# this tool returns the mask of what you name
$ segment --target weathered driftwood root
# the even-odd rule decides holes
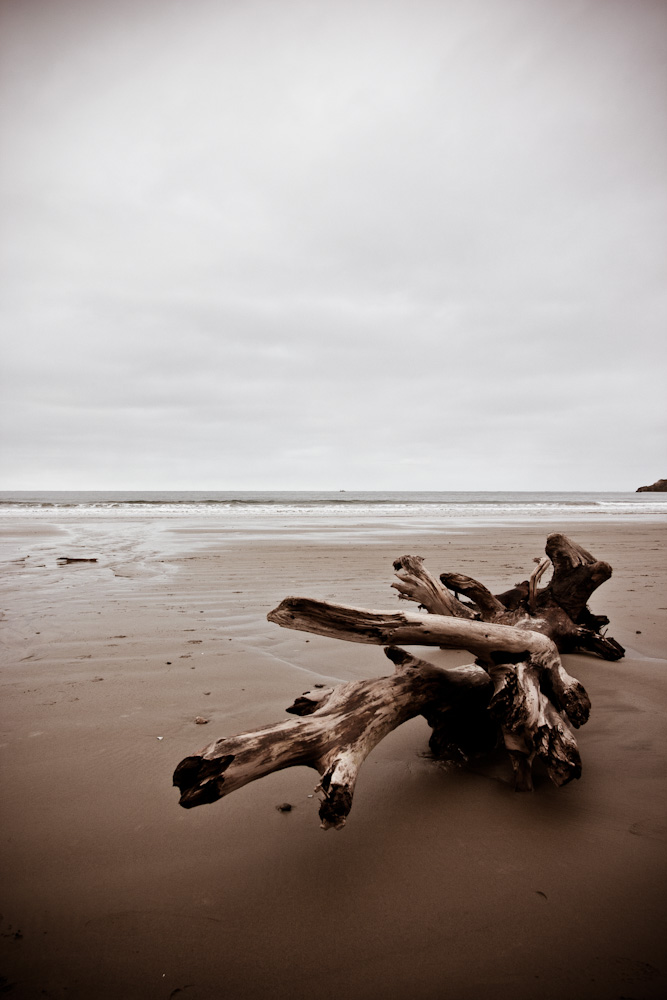
[[[416,602],[433,614],[446,614],[537,631],[549,636],[561,652],[588,651],[610,660],[620,659],[625,652],[618,642],[601,634],[600,629],[609,623],[608,617],[592,615],[587,606],[591,593],[611,576],[612,570],[608,563],[598,560],[582,547],[561,534],[554,533],[547,537],[546,557],[539,561],[529,580],[517,584],[505,593],[494,595],[481,583],[463,574],[441,573],[439,582],[425,569],[421,557],[408,555],[402,557],[393,564],[399,581],[392,584],[404,598]],[[545,587],[538,589],[538,582],[550,566],[554,566],[552,577]],[[458,599],[461,594],[470,602],[465,604]]]
[[[489,703],[493,686],[487,673],[478,666],[442,668],[418,659],[398,648],[390,647],[384,651],[396,666],[394,675],[338,685],[332,689],[306,692],[288,711],[301,717],[212,743],[198,754],[185,758],[176,769],[174,781],[181,791],[181,805],[187,808],[212,802],[254,780],[274,771],[298,765],[315,768],[322,777],[318,789],[322,794],[320,816],[323,828],[342,827],[350,810],[359,768],[373,748],[392,730],[414,716],[435,709],[443,711],[461,703]]]
[[[358,773],[365,758],[384,736],[408,719],[421,713],[432,729],[430,748],[436,756],[464,761],[503,742],[514,769],[517,790],[531,789],[533,761],[540,758],[554,784],[561,785],[581,775],[581,763],[573,731],[587,721],[591,703],[582,685],[563,668],[558,650],[585,649],[609,659],[621,658],[622,647],[599,633],[607,618],[591,614],[586,604],[593,591],[611,575],[611,568],[562,535],[549,535],[545,558],[539,561],[530,578],[503,594],[493,595],[482,583],[461,574],[443,573],[438,581],[425,568],[420,557],[404,556],[394,564],[401,596],[419,603],[429,614],[366,610],[296,597],[286,598],[267,618],[280,626],[347,640],[384,645],[396,668],[394,675],[305,692],[287,711],[298,718],[219,740],[180,762],[173,777],[185,808],[211,802],[271,772],[298,765],[314,767],[320,775],[322,827],[342,827],[350,810]],[[410,655],[396,644],[435,646],[468,650],[477,657],[475,665],[446,669]],[[537,585],[549,566],[553,566],[553,577],[541,590]]]
[[[384,652],[396,665],[395,675],[354,682],[304,693],[287,711],[300,717],[217,741],[179,763],[173,778],[181,793],[181,804],[186,808],[209,803],[271,772],[298,765],[314,767],[322,777],[318,788],[322,795],[320,814],[323,827],[341,827],[349,813],[359,768],[372,749],[395,727],[421,713],[432,728],[431,749],[441,755],[447,747],[452,757],[465,760],[483,744],[491,749],[500,731],[515,771],[517,789],[531,788],[531,766],[536,756],[542,759],[552,780],[559,785],[579,776],[582,767],[570,725],[576,727],[588,718],[589,702],[583,687],[565,672],[552,642],[540,633],[443,616],[368,611],[304,599],[288,598],[268,618],[287,627],[363,642],[390,644]],[[478,664],[446,669],[415,657],[392,644],[397,641],[467,649],[479,656]]]

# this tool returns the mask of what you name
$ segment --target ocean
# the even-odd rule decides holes
[[[360,492],[339,490],[335,492],[276,491],[84,491],[0,492],[0,520],[5,521],[16,517],[54,520],[64,524],[73,518],[97,517],[160,519],[209,519],[239,526],[256,523],[335,522],[404,520],[443,524],[516,522],[523,521],[576,521],[647,518],[662,520],[667,514],[667,494],[606,492]]]

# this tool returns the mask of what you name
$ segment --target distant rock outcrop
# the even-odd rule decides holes
[[[660,479],[651,485],[639,487],[635,492],[667,492],[667,479]]]

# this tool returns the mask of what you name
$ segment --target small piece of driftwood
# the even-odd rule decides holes
[[[291,596],[267,615],[269,620],[283,627],[356,642],[379,644],[396,667],[392,675],[306,691],[287,711],[298,718],[218,740],[180,762],[173,778],[181,793],[180,804],[187,808],[212,802],[269,773],[297,765],[313,767],[320,775],[320,817],[323,828],[342,828],[350,810],[359,768],[372,749],[391,731],[413,716],[422,715],[432,729],[429,747],[435,756],[463,763],[502,744],[513,766],[516,790],[531,790],[533,762],[540,759],[553,783],[560,786],[581,776],[581,762],[574,731],[587,721],[591,703],[582,685],[564,669],[558,650],[583,649],[614,660],[623,655],[622,647],[598,632],[606,617],[592,615],[585,604],[593,590],[611,575],[611,568],[562,535],[549,535],[546,559],[538,560],[530,579],[499,596],[466,575],[443,573],[439,581],[426,570],[420,556],[404,556],[393,564],[399,581],[393,585],[403,597],[419,603],[428,612],[374,611]],[[418,645],[467,650],[477,658],[474,664],[448,669],[412,655],[397,644]],[[537,583],[551,565],[553,578],[540,590]]]
[[[77,563],[95,563],[98,561],[97,558],[71,557],[62,556],[64,557],[58,557],[57,562],[62,564]]]

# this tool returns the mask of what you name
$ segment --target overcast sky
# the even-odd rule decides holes
[[[58,0],[1,0],[3,456],[0,486],[7,489],[633,489],[667,474],[665,379],[667,299],[667,1],[658,0]]]

